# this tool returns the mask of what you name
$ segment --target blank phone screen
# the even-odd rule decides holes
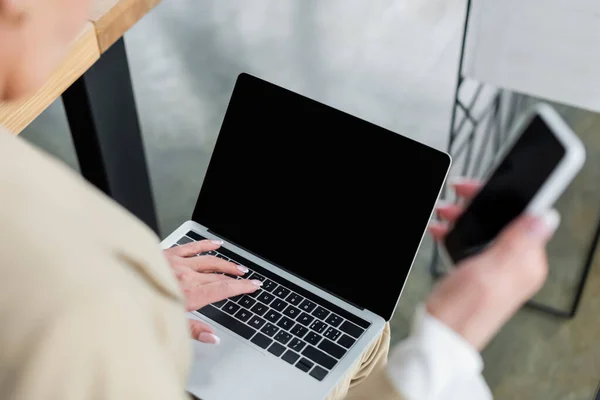
[[[485,249],[510,222],[523,213],[533,198],[550,176],[565,155],[565,149],[550,128],[541,117],[536,116],[518,139],[482,189],[472,201],[465,212],[456,222],[453,228],[444,241],[446,249],[453,262],[457,263]]]

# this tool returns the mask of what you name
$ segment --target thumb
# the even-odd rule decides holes
[[[534,247],[543,247],[550,240],[560,223],[560,215],[555,209],[551,209],[538,216],[526,215],[517,219],[501,232],[492,250],[502,257],[516,257]]]
[[[191,319],[189,321],[191,333],[192,338],[201,342],[211,344],[218,345],[220,342],[220,338],[214,334],[214,332],[210,326],[203,322],[196,320]]]

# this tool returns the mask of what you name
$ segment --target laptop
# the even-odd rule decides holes
[[[240,399],[324,399],[382,332],[394,312],[451,164],[450,155],[248,74],[241,74],[237,80],[191,220],[184,223],[162,242],[163,248],[205,239],[222,239],[224,246],[211,254],[249,268],[245,278],[262,280],[264,286],[253,294],[239,296],[206,306],[189,314],[212,325],[222,342],[217,346],[194,342],[194,358],[187,390],[203,400]]]

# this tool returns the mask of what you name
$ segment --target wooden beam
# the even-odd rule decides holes
[[[66,90],[74,82],[90,68],[100,58],[100,53],[93,23],[87,23],[85,27],[80,34],[74,41],[67,55],[45,85],[36,93],[27,99],[11,102],[0,103],[0,125],[12,132],[18,134]]]
[[[89,16],[89,20],[95,24],[100,50],[102,54],[147,13],[161,1],[159,0],[93,0],[92,11]]]

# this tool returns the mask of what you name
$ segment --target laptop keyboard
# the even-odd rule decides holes
[[[297,293],[293,289],[295,285],[226,249],[218,249],[222,251],[212,251],[198,255],[212,255],[247,267],[249,271],[242,279],[257,279],[263,282],[262,288],[251,294],[243,295],[217,302],[196,311],[211,319],[262,349],[303,371],[319,381],[323,380],[361,336],[369,326],[368,322],[351,315],[322,299],[318,302],[315,294],[311,294],[312,300]],[[191,230],[187,235],[181,238],[175,246],[192,242],[192,241],[205,239]],[[348,320],[349,317],[363,327]],[[338,314],[346,314],[346,318]]]

